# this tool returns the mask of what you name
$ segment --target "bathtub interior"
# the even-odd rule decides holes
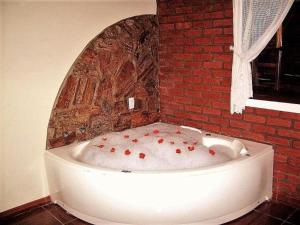
[[[80,148],[73,152],[73,158],[78,161],[94,166],[105,168],[130,171],[174,170],[198,168],[212,166],[228,162],[234,159],[242,158],[249,155],[247,149],[240,140],[221,137],[204,132],[197,129],[184,126],[173,125],[160,122],[119,132],[112,132],[95,138],[86,143]]]

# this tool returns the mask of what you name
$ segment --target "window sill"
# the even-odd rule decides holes
[[[248,99],[246,103],[246,106],[260,108],[268,109],[273,110],[289,112],[296,113],[300,113],[300,104],[287,103],[281,102],[270,101],[254,99]]]

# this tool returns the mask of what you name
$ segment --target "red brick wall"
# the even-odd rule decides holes
[[[160,30],[160,47],[159,47],[161,120],[165,122],[188,125],[231,136],[272,144],[275,150],[274,179],[274,199],[291,204],[300,206],[300,114],[254,108],[247,107],[242,115],[230,115],[230,95],[231,75],[232,53],[229,48],[233,41],[232,30],[232,0],[158,0],[158,11]]]
[[[104,133],[112,131],[118,131],[151,123],[159,120],[159,98],[158,75],[158,28],[157,17],[153,15],[145,15],[129,18],[121,21],[107,28],[91,41],[74,63],[61,87],[54,105],[48,127],[47,148],[53,148],[69,144],[75,141],[87,140]],[[128,110],[128,97],[135,97],[135,109]]]

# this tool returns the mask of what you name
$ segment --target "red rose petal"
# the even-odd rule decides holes
[[[181,132],[179,130],[175,133],[177,134],[181,134]]]
[[[164,139],[160,138],[159,140],[158,138],[158,142],[159,144],[163,143]]]
[[[130,155],[131,153],[132,152],[128,149],[127,148],[124,152],[125,155]]]
[[[194,146],[188,146],[188,149],[189,151],[193,151],[194,150]]]
[[[144,134],[144,136],[149,136],[149,133],[145,133],[147,134]]]
[[[104,141],[106,141],[108,139],[105,137],[101,139]]]
[[[176,143],[174,141],[170,141],[170,144],[174,145]]]
[[[99,145],[96,147],[102,148],[105,146],[103,145]]]
[[[124,138],[127,139],[129,138],[129,135],[124,135]]]
[[[132,142],[137,143],[138,141],[138,139],[133,139]]]
[[[144,159],[146,155],[143,153],[139,153],[139,157],[140,159]]]
[[[176,149],[176,153],[179,154],[181,153],[181,150],[180,149]]]
[[[183,141],[183,144],[188,144],[188,142],[187,141]]]
[[[158,131],[160,130],[157,129],[153,130],[154,135],[155,134],[158,134],[160,132]]]
[[[113,146],[110,151],[111,152],[115,152],[115,150],[116,150]]]
[[[216,151],[212,149],[209,149],[209,152],[213,157],[216,153]]]

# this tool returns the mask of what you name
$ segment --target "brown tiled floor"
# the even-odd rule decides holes
[[[298,209],[278,203],[274,202],[269,202],[263,204],[251,212],[242,217],[230,222],[224,225],[300,225],[300,209]],[[71,225],[88,225],[89,223],[84,222],[69,214],[57,205],[53,204],[49,204],[27,211],[12,218],[8,220],[0,222],[0,224],[15,225],[60,225],[64,224]]]

